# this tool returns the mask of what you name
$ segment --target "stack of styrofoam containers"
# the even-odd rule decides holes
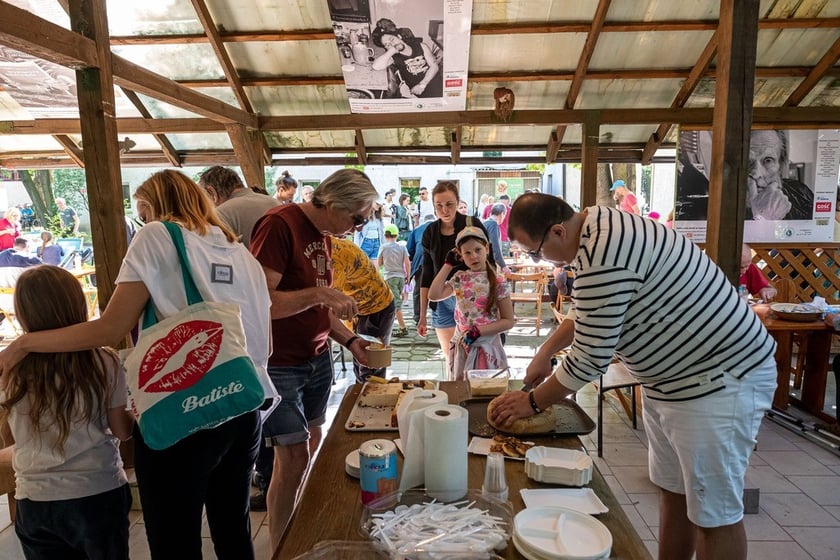
[[[528,477],[537,481],[552,484],[559,484],[569,486],[583,486],[592,481],[593,461],[586,453],[579,451],[541,446],[537,446],[528,450],[525,456],[525,472]]]

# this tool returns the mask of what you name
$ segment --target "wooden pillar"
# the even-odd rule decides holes
[[[95,41],[99,67],[82,68],[76,71],[81,130],[87,188],[100,308],[104,310],[114,290],[116,278],[126,251],[127,245],[116,121],[110,46],[105,0],[69,0],[69,12],[72,30]]]
[[[254,143],[254,139],[250,136],[246,127],[240,124],[226,124],[225,126],[232,144],[235,156],[242,171],[245,181],[247,187],[256,186],[265,187],[265,174],[261,154],[255,148]]]
[[[749,161],[749,149],[752,120],[759,0],[721,0],[718,36],[718,52],[716,68],[716,88],[712,135],[712,155],[709,182],[709,196],[707,224],[706,251],[718,264],[733,284],[738,282],[745,210]]]
[[[581,154],[582,172],[581,209],[597,204],[597,174],[600,128],[600,111],[586,111],[582,128],[582,150]]]

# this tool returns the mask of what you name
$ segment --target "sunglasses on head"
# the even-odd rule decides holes
[[[364,225],[369,222],[371,216],[365,217],[358,215],[351,215],[351,218],[355,227],[360,227]]]

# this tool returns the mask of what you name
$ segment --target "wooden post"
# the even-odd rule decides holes
[[[759,0],[721,0],[718,36],[718,53],[716,69],[716,88],[712,135],[712,156],[710,173],[706,244],[706,253],[716,261],[733,284],[738,284],[741,248],[746,204],[750,135],[752,119]]]
[[[584,208],[595,205],[597,201],[597,172],[600,129],[600,113],[596,111],[586,111],[582,128],[582,151],[581,155],[582,171],[581,208]]]
[[[235,156],[242,171],[245,181],[247,187],[256,186],[265,187],[265,175],[261,155],[254,148],[254,144],[245,126],[238,124],[226,124],[225,126],[232,144]]]
[[[69,12],[72,30],[95,41],[99,67],[88,67],[76,70],[79,110],[93,246],[95,256],[97,283],[100,309],[104,310],[113,292],[117,275],[127,248],[127,243],[116,124],[110,45],[105,0],[69,0]]]

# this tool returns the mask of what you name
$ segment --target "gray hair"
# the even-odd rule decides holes
[[[321,208],[329,204],[337,208],[353,212],[371,205],[378,197],[378,193],[372,184],[368,176],[362,172],[348,167],[335,172],[318,185],[313,194],[312,203],[315,207]]]

